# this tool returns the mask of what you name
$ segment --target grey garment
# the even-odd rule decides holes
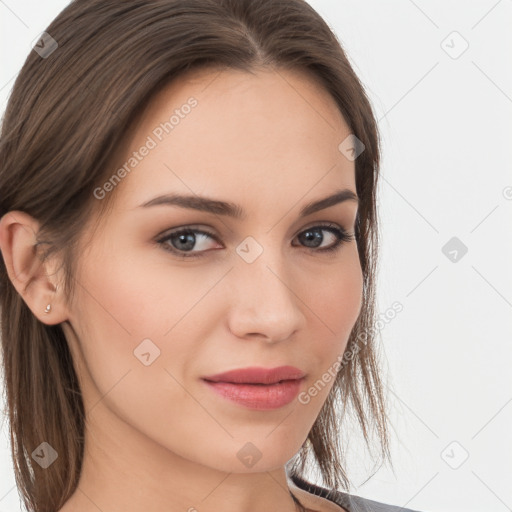
[[[415,510],[387,504],[375,501],[346,493],[341,491],[330,491],[327,489],[311,483],[295,475],[290,475],[290,477],[297,487],[299,487],[308,492],[327,499],[342,507],[349,512],[419,512]]]

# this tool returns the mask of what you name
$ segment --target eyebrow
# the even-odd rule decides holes
[[[196,196],[173,194],[160,195],[138,206],[145,208],[160,205],[169,205],[206,212],[218,215],[223,215],[238,219],[242,219],[246,218],[246,214],[240,206],[231,202],[222,201],[202,196]],[[302,207],[299,213],[299,217],[304,217],[337,204],[347,201],[354,201],[359,204],[359,198],[352,190],[346,189],[342,189],[331,195],[326,197],[309,203]]]

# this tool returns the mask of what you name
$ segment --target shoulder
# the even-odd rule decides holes
[[[324,498],[332,502],[341,507],[348,512],[420,512],[415,510],[392,505],[376,501],[339,491],[331,491],[327,489],[311,483],[296,475],[290,475],[291,482],[297,487],[317,496]]]

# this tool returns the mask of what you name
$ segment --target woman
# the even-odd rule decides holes
[[[19,73],[5,114],[0,147],[0,247],[3,258],[0,268],[3,360],[16,480],[27,507],[38,512],[141,511],[321,511],[396,510],[391,506],[351,495],[339,440],[345,410],[352,407],[368,443],[370,426],[380,432],[381,455],[389,459],[387,417],[375,353],[374,306],[377,235],[376,194],[380,143],[370,104],[335,35],[304,0],[80,0],[72,2],[50,25]],[[311,457],[320,470],[326,487],[310,484],[305,476]]]

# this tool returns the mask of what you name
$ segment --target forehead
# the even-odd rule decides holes
[[[210,196],[266,196],[269,201],[282,200],[285,190],[297,200],[318,184],[320,192],[345,186],[355,188],[354,163],[343,156],[337,147],[351,133],[333,98],[310,76],[292,70],[260,70],[250,73],[245,71],[212,69],[191,71],[175,80],[152,99],[130,135],[127,149],[119,163],[129,170],[123,180],[123,203],[131,208],[152,194],[173,191],[200,194],[207,191]]]

